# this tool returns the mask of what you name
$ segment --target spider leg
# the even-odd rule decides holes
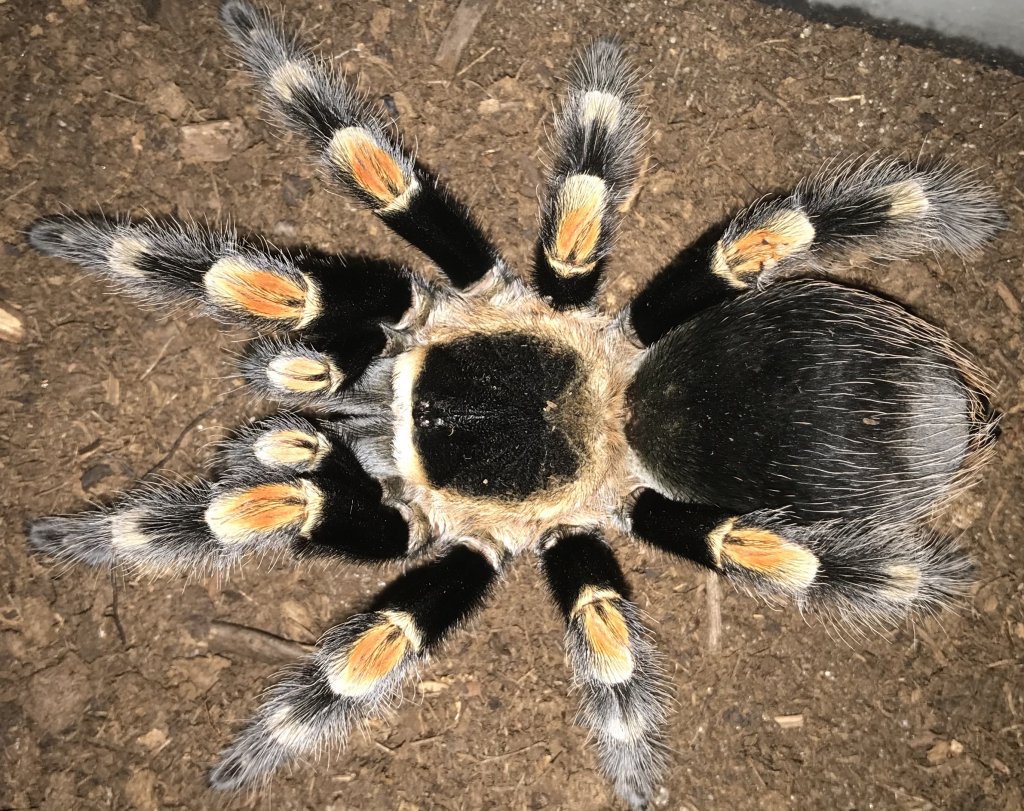
[[[394,132],[393,122],[352,86],[326,61],[316,57],[261,10],[241,0],[228,0],[221,7],[221,20],[250,72],[254,75],[268,104],[292,131],[303,137],[318,156],[331,179],[366,206],[398,234],[433,260],[457,288],[467,287],[495,267],[503,272],[504,263],[467,210],[434,175],[421,166],[404,148]]]
[[[399,700],[402,683],[454,630],[475,613],[497,581],[502,562],[474,548],[457,544],[440,558],[404,574],[384,589],[367,612],[356,615],[323,636],[316,652],[296,666],[285,678],[270,690],[269,697],[254,718],[229,747],[209,776],[213,788],[232,790],[256,784],[289,761],[332,744],[343,744],[351,729],[373,716],[383,714]]]
[[[581,529],[554,531],[542,542],[540,554],[541,567],[551,593],[567,624],[566,648],[575,683],[581,694],[581,720],[596,736],[602,770],[633,809],[645,809],[668,762],[664,734],[668,693],[660,660],[634,603],[629,598],[629,589],[612,551],[598,533]]]
[[[977,183],[971,174],[942,162],[929,165],[870,157],[827,165],[817,174],[800,181],[792,192],[763,199],[739,212],[723,227],[712,229],[656,276],[629,306],[628,320],[641,343],[648,345],[702,309],[753,288],[760,288],[797,271],[835,272],[855,259],[892,260],[910,257],[926,251],[950,251],[963,257],[973,254],[1003,226],[1006,220],[988,189]]]
[[[95,565],[118,564],[165,572],[227,569],[247,553],[286,550],[297,556],[334,556],[359,563],[405,558],[419,551],[430,539],[426,519],[405,505],[390,485],[367,473],[352,447],[365,457],[374,455],[369,449],[339,432],[332,424],[287,415],[274,417],[247,429],[226,445],[225,460],[238,466],[218,481],[144,488],[128,494],[111,509],[38,519],[29,529],[29,544],[37,550],[60,559]]]
[[[61,215],[39,219],[29,230],[30,243],[42,253],[72,261],[110,281],[135,297],[156,305],[190,305],[223,322],[252,327],[259,331],[284,330],[299,334],[300,338],[257,340],[243,363],[243,372],[257,391],[296,407],[318,404],[360,377],[368,365],[387,345],[389,331],[413,305],[412,279],[407,272],[382,262],[352,260],[308,250],[283,251],[260,239],[241,238],[232,228],[211,228],[183,222]]]
[[[823,610],[829,616],[855,624],[887,626],[913,613],[935,613],[958,600],[972,580],[973,564],[954,541],[913,522],[901,523],[891,518],[797,522],[784,510],[759,510],[740,515],[713,506],[676,502],[649,488],[636,493],[628,510],[632,534],[654,546],[718,573],[743,589],[763,596],[793,598],[802,609]]]
[[[556,118],[552,146],[554,154],[544,197],[540,238],[536,249],[534,282],[538,292],[560,309],[585,306],[594,300],[620,219],[620,207],[628,200],[637,178],[647,127],[637,106],[638,80],[618,42],[602,38],[580,53],[572,64],[566,96]]]

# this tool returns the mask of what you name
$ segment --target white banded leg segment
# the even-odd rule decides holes
[[[307,249],[284,251],[261,239],[242,238],[230,227],[213,228],[172,220],[133,221],[127,218],[84,217],[75,214],[46,217],[34,223],[29,232],[30,242],[42,253],[70,260],[110,280],[127,293],[151,304],[187,304],[223,322],[248,326],[261,331],[284,330],[330,334],[399,321],[412,303],[412,282],[406,270],[388,263],[362,259],[348,259]]]
[[[212,229],[173,220],[133,222],[129,219],[64,215],[45,218],[34,223],[28,234],[32,245],[42,253],[70,260],[105,277],[130,294],[152,304],[190,304],[221,321],[265,328],[301,329],[313,326],[324,312],[324,297],[320,283],[268,243],[260,247],[242,241],[231,228]]]
[[[253,537],[276,546],[287,545],[295,557],[333,557],[355,562],[375,562],[405,558],[434,539],[426,517],[366,470],[349,444],[351,437],[341,435],[328,421],[317,423],[292,415],[277,415],[244,430],[224,445],[223,457],[229,467],[206,512],[207,522],[219,539],[226,543]]]
[[[270,697],[253,720],[225,752],[219,765],[211,772],[210,781],[214,788],[230,790],[258,784],[283,764],[330,746],[344,745],[352,728],[371,718],[385,713],[399,701],[403,681],[415,672],[417,665],[479,607],[498,575],[485,556],[460,545],[435,561],[408,572],[389,586],[376,601],[371,611],[353,617],[324,636],[315,652],[270,691]]]
[[[325,748],[344,745],[351,731],[370,718],[386,714],[400,699],[402,681],[415,670],[418,657],[415,641],[406,635],[406,622],[396,623],[397,617],[375,612],[355,616],[326,634],[320,641],[317,652],[288,672],[269,692],[269,697],[255,717],[221,756],[220,762],[209,774],[211,787],[221,790],[232,790],[260,784],[280,767],[300,757],[319,754]]]
[[[69,516],[53,516],[37,520],[29,527],[29,545],[38,551],[58,559],[96,566],[118,564],[159,571],[191,572],[229,567],[246,549],[245,544],[223,544],[211,531],[204,517],[213,491],[208,481],[193,484],[147,489],[129,494],[112,510],[96,510]]]
[[[727,225],[713,227],[666,266],[629,305],[629,322],[641,343],[648,346],[698,312],[746,290],[761,288],[794,272],[813,270],[833,272],[856,261],[901,259],[929,251],[948,250],[965,257],[979,250],[1007,222],[990,191],[978,183],[970,174],[945,163],[913,163],[869,157],[826,165],[818,174],[800,181],[791,193],[764,199],[739,212]]]
[[[401,236],[428,255],[458,287],[468,286],[494,267],[504,267],[499,256],[465,208],[404,149],[390,118],[334,70],[330,63],[316,57],[298,43],[297,38],[283,31],[264,11],[239,0],[231,0],[222,6],[221,17],[226,29],[271,107],[276,110],[287,126],[305,139],[320,159],[331,178],[374,212]]]
[[[742,290],[756,279],[767,280],[774,269],[794,265],[832,271],[857,258],[890,260],[910,257],[928,251],[947,250],[962,256],[972,255],[1006,223],[990,191],[978,183],[971,174],[944,163],[915,163],[871,157],[828,165],[816,175],[801,180],[790,195],[762,201],[740,212],[729,224],[713,257],[713,272]]]
[[[260,338],[252,342],[240,362],[240,371],[246,382],[259,395],[282,403],[291,408],[317,407],[327,409],[337,408],[345,399],[344,393],[363,373],[369,365],[387,346],[387,338],[381,328],[369,326],[359,331],[353,331],[319,341],[316,347],[307,342],[275,337]]]
[[[566,643],[567,658],[581,697],[580,721],[595,734],[602,770],[614,784],[616,790],[635,810],[645,808],[656,789],[667,762],[664,729],[668,697],[662,665],[634,604],[629,600],[626,583],[610,549],[597,534],[577,529],[555,532],[541,544],[541,562],[546,581],[567,622]]]
[[[930,614],[956,603],[972,580],[973,566],[956,542],[918,524],[877,518],[844,521],[838,520],[797,523],[782,510],[762,510],[736,516],[718,508],[672,501],[650,489],[638,495],[630,513],[633,533],[656,546],[718,572],[744,590],[771,598],[792,598],[802,610],[822,612],[827,618],[853,625],[891,625],[914,613]]]
[[[618,794],[634,809],[645,809],[668,765],[664,731],[669,693],[661,660],[631,600],[602,598],[590,608],[600,619],[582,617],[570,623],[566,636],[567,655],[580,696],[580,721],[595,734],[602,769],[612,782]],[[617,632],[626,644],[620,647]]]
[[[626,61],[620,45],[610,40],[598,40],[579,55],[573,64],[565,99],[557,116],[552,147],[554,158],[548,181],[542,215],[541,238],[537,253],[536,283],[540,292],[561,307],[581,306],[591,301],[600,278],[600,267],[611,248],[621,206],[627,201],[637,178],[646,128],[636,104],[638,93],[636,75]]]
[[[220,482],[147,488],[127,496],[113,509],[39,519],[29,528],[29,543],[36,550],[60,559],[96,565],[123,564],[163,572],[225,569],[248,553],[287,550],[297,557],[337,557],[356,562],[375,562],[405,558],[432,540],[430,527],[421,513],[389,497],[380,481],[367,473],[343,439],[297,417],[276,417],[243,432],[231,442],[225,458],[238,464]]]

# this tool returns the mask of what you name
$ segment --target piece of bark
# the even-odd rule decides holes
[[[209,652],[229,657],[240,656],[246,659],[254,659],[273,664],[295,660],[315,650],[315,646],[285,639],[263,630],[224,621],[215,620],[210,623],[207,640]]]
[[[446,30],[433,62],[448,76],[454,76],[463,52],[478,25],[491,4],[492,0],[462,0],[456,10]]]
[[[24,337],[24,328],[22,316],[1,302],[0,305],[0,339],[11,342],[18,343],[22,341]]]

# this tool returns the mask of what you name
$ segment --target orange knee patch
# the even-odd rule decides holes
[[[389,152],[379,146],[368,131],[358,127],[349,127],[337,131],[331,140],[329,151],[332,162],[345,174],[351,178],[360,189],[379,203],[379,208],[385,208],[398,204],[403,195],[410,189],[411,179],[406,177],[402,167]]]
[[[709,537],[712,553],[721,566],[728,563],[761,576],[787,591],[796,592],[806,589],[814,581],[820,562],[812,552],[769,530],[757,528],[736,528],[733,521],[727,521],[712,532]]]
[[[320,308],[319,296],[314,285],[303,276],[301,282],[277,272],[253,265],[241,257],[226,257],[214,263],[203,279],[208,296],[218,305],[254,316],[271,320],[289,322],[296,328],[304,327],[319,314]]]
[[[300,535],[308,535],[319,519],[322,507],[323,497],[318,488],[310,482],[301,480],[294,482],[270,483],[222,493],[212,500],[205,514],[205,520],[213,533],[222,543],[243,543],[257,540],[268,533],[291,527]]]
[[[332,691],[339,695],[359,697],[371,692],[377,684],[400,666],[410,651],[415,651],[418,646],[412,618],[401,612],[386,612],[381,623],[372,627],[357,638],[347,653],[340,654],[329,668],[328,679]]]
[[[556,228],[552,244],[546,248],[547,257],[554,270],[560,275],[569,276],[586,273],[592,270],[596,262],[595,252],[600,238],[602,222],[607,200],[607,190],[604,181],[593,175],[579,174],[568,177],[558,192],[556,203]]]
[[[579,618],[587,644],[593,658],[594,677],[606,684],[617,684],[629,678],[634,668],[634,660],[630,646],[629,632],[625,618],[614,602],[622,597],[615,592],[608,590],[589,590],[580,597],[573,612]]]
[[[713,271],[717,274],[724,277],[736,286],[746,287],[748,283],[747,277],[770,269],[785,259],[806,248],[813,242],[815,231],[809,219],[802,212],[791,210],[778,213],[760,227],[743,233],[729,242],[720,242],[716,248]]]

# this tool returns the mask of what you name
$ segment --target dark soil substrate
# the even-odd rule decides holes
[[[225,580],[163,580],[60,567],[27,555],[22,527],[27,518],[103,502],[153,469],[184,476],[204,470],[214,442],[257,409],[231,390],[225,353],[239,350],[238,338],[205,321],[142,310],[67,265],[30,254],[20,232],[33,218],[63,208],[227,216],[278,241],[393,257],[423,267],[422,260],[353,203],[323,189],[299,144],[265,121],[218,28],[214,5],[183,0],[0,0],[3,129],[0,133],[0,299],[24,321],[24,340],[0,344],[3,628],[0,679],[0,809],[596,809],[617,806],[574,719],[556,612],[542,601],[536,567],[524,559],[484,615],[425,670],[423,685],[388,723],[375,723],[343,753],[282,775],[263,794],[227,799],[208,794],[203,774],[283,661],[216,640],[228,621],[306,643],[367,600],[394,572],[341,566],[252,566]],[[961,611],[878,635],[840,635],[789,608],[771,609],[726,589],[721,652],[707,652],[704,578],[686,565],[633,546],[619,552],[667,658],[678,700],[669,729],[674,761],[657,806],[675,809],[1019,809],[1024,807],[1024,589],[1021,578],[1024,240],[1024,81],[1012,75],[747,2],[576,2],[501,3],[486,13],[451,80],[431,63],[455,3],[295,1],[288,13],[379,96],[389,95],[419,153],[460,190],[516,266],[526,269],[537,222],[537,193],[553,95],[573,48],[600,32],[616,32],[635,48],[652,114],[651,163],[624,227],[605,298],[619,304],[706,226],[766,191],[785,187],[832,156],[867,152],[949,157],[992,185],[1010,216],[1010,230],[976,262],[934,257],[850,272],[848,279],[897,298],[948,329],[992,373],[1005,417],[997,454],[981,486],[959,501],[947,519],[978,560],[978,584]],[[198,161],[182,138],[183,126],[217,119],[230,121],[229,152]]]

